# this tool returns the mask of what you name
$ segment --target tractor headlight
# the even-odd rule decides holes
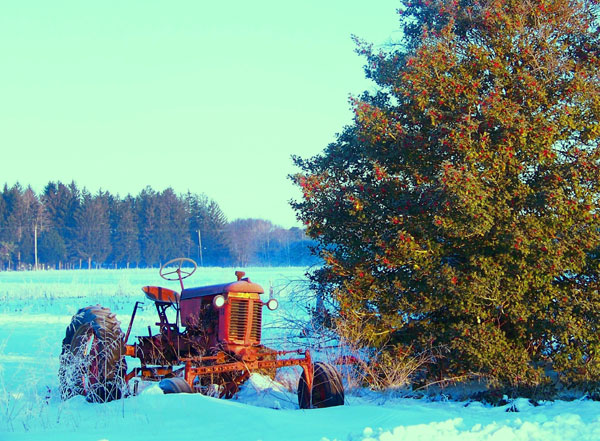
[[[268,301],[266,304],[267,308],[272,311],[276,310],[278,307],[278,301],[275,299],[273,298],[269,300]]]
[[[213,304],[216,308],[220,308],[223,307],[226,301],[225,297],[222,295],[216,295],[213,300]]]

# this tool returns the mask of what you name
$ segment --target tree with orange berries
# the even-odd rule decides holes
[[[323,153],[310,159],[294,158],[301,171],[292,178],[303,191],[303,199],[292,203],[326,263],[310,277],[331,305],[332,322],[353,328],[373,347],[419,353],[433,347],[446,348],[446,357],[437,357],[428,374],[442,377],[480,374],[507,386],[537,386],[545,381],[545,371],[554,370],[564,384],[594,388],[600,384],[600,259],[600,40],[597,0],[405,0],[400,11],[404,38],[389,50],[379,51],[360,41],[357,49],[366,59],[366,75],[378,85],[378,93],[366,93],[353,100],[354,120]]]

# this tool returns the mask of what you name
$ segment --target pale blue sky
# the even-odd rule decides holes
[[[351,119],[348,98],[374,86],[364,78],[363,59],[355,53],[351,33],[381,46],[398,36],[397,0],[354,1],[348,0],[307,0],[299,3],[276,0],[206,2],[200,1],[110,0],[96,1],[68,0],[22,0],[3,4],[0,16],[0,141],[3,154],[0,159],[0,183],[31,185],[38,193],[49,180],[74,181],[94,193],[100,188],[119,195],[136,194],[148,184],[158,191],[170,186],[177,192],[204,193],[217,201],[230,220],[240,217],[261,217],[288,228],[298,224],[287,201],[300,195],[286,176],[295,171],[289,156],[296,154],[305,157],[319,153]]]

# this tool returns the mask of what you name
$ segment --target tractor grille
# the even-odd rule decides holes
[[[253,302],[253,316],[251,332],[251,339],[257,342],[260,342],[261,334],[261,330],[262,308],[262,303],[257,301]]]
[[[231,299],[230,319],[229,328],[229,338],[237,340],[245,340],[248,320],[248,313],[249,303],[251,303],[252,311],[253,312],[250,333],[250,340],[257,343],[260,342],[261,332],[262,310],[262,303],[259,301],[253,301],[238,299]]]
[[[248,313],[248,300],[243,300],[231,299],[231,313],[229,329],[229,337],[235,339],[240,340],[244,340],[245,336],[247,319]]]

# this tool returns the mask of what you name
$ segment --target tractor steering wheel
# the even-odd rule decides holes
[[[197,265],[195,261],[189,258],[182,257],[169,260],[169,261],[162,265],[159,271],[159,275],[165,280],[174,281],[178,280],[180,281],[192,275],[197,269]],[[192,264],[192,268],[187,267],[183,269],[183,264],[187,262]],[[176,269],[166,268],[172,264],[176,264]],[[175,277],[168,277],[174,274],[178,275]]]

